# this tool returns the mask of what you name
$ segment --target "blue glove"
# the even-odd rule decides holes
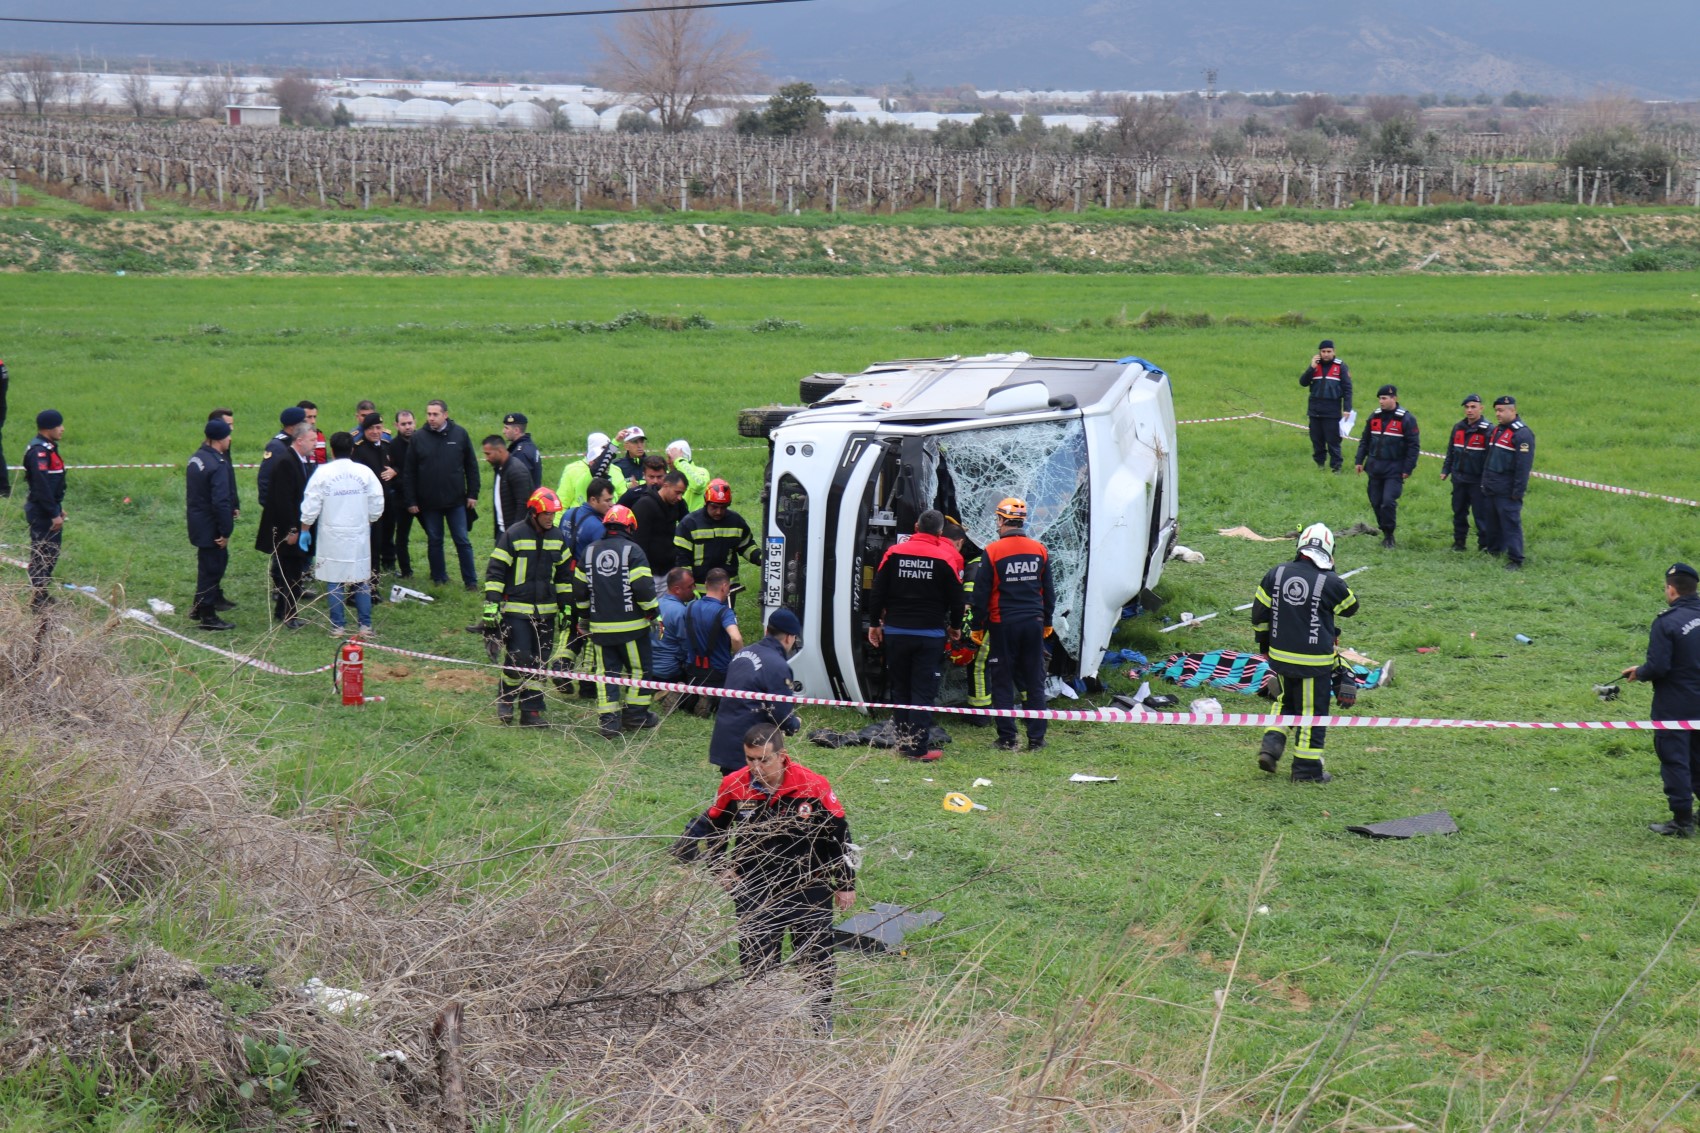
[[[304,553],[310,553],[312,534],[310,530],[303,530],[299,533],[298,542],[298,548]]]

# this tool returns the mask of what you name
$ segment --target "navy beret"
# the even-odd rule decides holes
[[[45,409],[38,413],[36,419],[36,427],[41,430],[56,428],[62,425],[64,420],[63,415],[55,409]]]
[[[1516,406],[1516,397],[1509,395],[1504,395],[1495,399],[1494,406],[1507,405]]]
[[[293,406],[282,410],[279,416],[280,425],[285,428],[289,428],[306,420],[306,411],[298,407]]]
[[[224,439],[232,435],[232,426],[220,418],[215,418],[207,421],[204,426],[204,434],[207,439],[212,440]]]
[[[1667,570],[1666,575],[1667,580],[1677,576],[1684,575],[1700,583],[1700,571],[1688,564],[1679,562],[1674,564]]]

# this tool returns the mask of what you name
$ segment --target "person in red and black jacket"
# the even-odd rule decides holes
[[[914,536],[887,549],[878,568],[867,608],[869,645],[883,650],[888,677],[887,697],[892,703],[915,706],[892,710],[897,749],[903,757],[928,762],[937,761],[943,754],[929,743],[933,717],[930,708],[937,700],[948,643],[959,637],[964,607],[961,554],[943,535],[946,520],[941,512],[930,509],[919,514]]]
[[[779,965],[784,934],[792,935],[792,956],[814,991],[810,1006],[819,1030],[830,1033],[834,972],[832,915],[834,907],[848,911],[855,901],[855,849],[844,809],[827,778],[789,759],[783,729],[769,722],[750,726],[743,738],[746,767],[725,776],[709,809],[692,821],[672,850],[684,862],[696,860],[699,840],[705,840],[708,862],[718,873],[721,886],[732,896],[739,923],[739,958],[745,976],[756,977]]]
[[[1025,534],[1026,501],[1012,497],[1002,500],[996,508],[1000,537],[985,548],[973,592],[972,637],[980,645],[990,633],[987,673],[994,709],[1014,709],[1018,685],[1024,693],[1026,709],[1042,711],[1046,708],[1044,639],[1051,636],[1055,597],[1046,547]],[[998,737],[993,746],[1006,751],[1017,750],[1015,718],[1000,716],[995,721]],[[1045,747],[1046,721],[1039,717],[1024,720],[1029,751]]]
[[[1453,426],[1449,445],[1442,466],[1441,479],[1452,483],[1453,551],[1465,552],[1472,508],[1477,515],[1476,524],[1478,548],[1485,548],[1482,532],[1480,486],[1487,454],[1487,442],[1494,428],[1483,419],[1481,398],[1473,392],[1463,398],[1464,418]]]
[[[32,591],[32,609],[40,609],[52,601],[49,587],[62,547],[62,531],[65,515],[62,504],[66,487],[65,465],[58,447],[64,432],[63,416],[58,410],[46,409],[37,414],[37,433],[24,452],[23,471],[28,493],[24,509],[29,531],[28,575]]]
[[[309,400],[303,400],[297,403],[299,408],[303,410],[306,415],[305,419],[313,426],[314,438],[314,444],[310,458],[310,463],[317,465],[327,463],[328,457],[326,435],[318,429],[316,422],[317,416],[317,405]]]
[[[1420,449],[1419,429],[1415,416],[1399,405],[1397,387],[1388,383],[1378,389],[1379,411],[1366,421],[1355,459],[1356,472],[1369,475],[1368,494],[1383,536],[1382,547],[1394,548],[1398,501],[1405,481],[1415,469]]]
[[[1328,462],[1335,473],[1340,472],[1343,464],[1340,423],[1352,410],[1353,394],[1352,382],[1347,364],[1336,356],[1334,341],[1326,339],[1321,341],[1310,365],[1300,376],[1300,385],[1309,389],[1308,418],[1314,461],[1320,470]]]
[[[1534,431],[1520,418],[1515,397],[1505,394],[1493,402],[1497,423],[1489,437],[1481,484],[1483,506],[1478,515],[1478,526],[1485,550],[1495,555],[1505,554],[1507,570],[1521,570],[1524,562],[1524,547],[1521,512],[1533,465],[1535,445]]]

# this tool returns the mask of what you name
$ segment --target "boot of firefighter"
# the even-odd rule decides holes
[[[1263,734],[1258,757],[1258,766],[1265,772],[1274,773],[1283,754],[1286,742],[1285,732],[1278,730],[1269,730]]]
[[[640,708],[635,710],[628,709],[624,711],[621,717],[621,724],[625,731],[633,731],[657,728],[661,723],[661,717],[646,708]]]
[[[1307,758],[1295,756],[1292,763],[1291,781],[1296,782],[1325,783],[1330,782],[1332,777],[1324,768],[1322,758]]]
[[[519,727],[541,728],[547,727],[547,722],[542,712],[536,709],[521,709],[519,716]]]
[[[619,713],[604,713],[599,716],[599,734],[608,739],[620,739],[623,735],[623,730]]]

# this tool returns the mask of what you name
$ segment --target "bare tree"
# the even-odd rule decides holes
[[[138,119],[146,117],[150,113],[157,114],[161,107],[161,99],[153,92],[150,75],[144,71],[132,71],[123,77],[120,83],[120,95],[124,104]]]
[[[216,119],[222,117],[225,107],[238,101],[246,92],[230,71],[214,73],[199,80],[191,96],[192,107],[200,118]]]
[[[69,72],[64,75],[64,89],[63,98],[66,106],[84,118],[103,111],[107,105],[101,94],[101,86],[95,75],[79,72]]]
[[[603,58],[598,74],[601,86],[633,96],[644,108],[656,111],[662,130],[672,133],[688,129],[696,113],[710,106],[717,97],[748,89],[759,81],[759,53],[749,46],[745,34],[718,30],[712,18],[699,9],[637,11],[618,20],[612,34],[601,35]],[[655,8],[665,0],[645,0],[644,7]]]
[[[328,101],[314,81],[302,73],[292,73],[275,81],[270,88],[270,94],[280,108],[283,119],[296,125],[328,125],[331,119],[331,110]]]
[[[43,55],[32,55],[21,61],[17,68],[3,76],[7,93],[23,113],[32,110],[39,116],[44,115],[46,106],[60,97],[66,86],[65,76]]]
[[[1180,114],[1177,102],[1170,97],[1154,97],[1120,96],[1111,101],[1109,108],[1116,118],[1110,129],[1121,153],[1151,157],[1165,153],[1183,138],[1186,132],[1186,123]]]

